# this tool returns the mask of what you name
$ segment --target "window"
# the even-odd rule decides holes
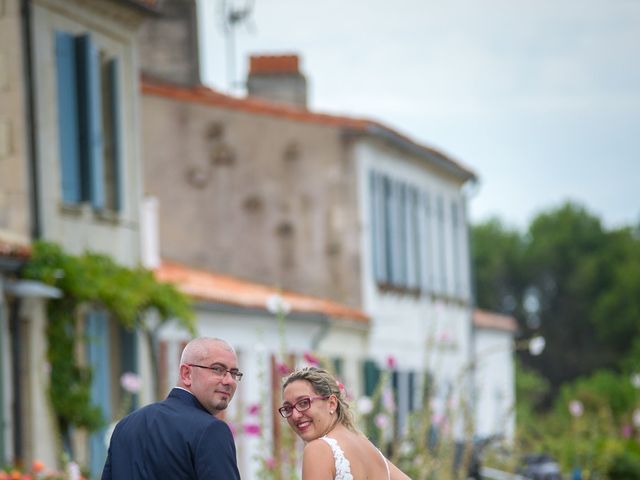
[[[425,284],[426,241],[425,234],[428,230],[422,207],[422,196],[417,188],[379,173],[372,171],[370,175],[370,201],[373,267],[375,281],[380,286],[417,291]]]
[[[76,36],[66,32],[57,31],[55,40],[58,105],[58,119],[63,203],[71,205],[89,202],[95,210],[122,210],[121,176],[121,162],[119,70],[118,60],[99,50],[88,33]]]
[[[444,202],[443,198],[440,194],[436,199],[436,212],[438,224],[437,230],[438,234],[438,260],[439,258],[438,283],[439,291],[443,294],[447,292],[447,286],[448,282],[447,275],[447,249],[446,240],[445,221]]]
[[[461,247],[462,227],[462,223],[459,212],[460,209],[455,199],[451,204],[452,243],[453,259],[454,263],[453,267],[454,283],[455,294],[461,297],[463,288],[462,285],[463,280],[462,263],[463,253]]]
[[[411,292],[428,292],[435,291],[441,294],[447,293],[450,278],[455,284],[455,293],[462,296],[464,251],[462,226],[464,225],[463,211],[456,200],[452,200],[451,216],[445,208],[445,200],[442,194],[431,196],[426,190],[375,171],[369,171],[371,241],[373,273],[375,282],[382,288],[404,290]],[[453,271],[448,270],[448,254],[453,257],[452,265]],[[452,237],[452,245],[446,244],[450,233]],[[451,228],[453,232],[447,232],[447,228]]]

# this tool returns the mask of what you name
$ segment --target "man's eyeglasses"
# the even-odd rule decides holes
[[[206,366],[194,364],[188,364],[189,366],[201,368],[211,370],[216,376],[220,377],[224,377],[228,372],[235,381],[240,381],[243,375],[239,370],[235,369],[228,369],[222,365]]]
[[[317,399],[321,399],[325,400],[329,398],[329,396],[315,396],[313,397],[304,397],[299,400],[292,405],[287,404],[282,406],[278,410],[280,414],[283,418],[289,418],[293,413],[294,407],[298,412],[302,412],[308,410],[311,406],[311,402]]]

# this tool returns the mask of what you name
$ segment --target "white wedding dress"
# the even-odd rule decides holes
[[[345,456],[343,451],[336,440],[333,438],[324,436],[320,438],[325,441],[330,447],[333,454],[335,465],[336,475],[334,480],[354,480],[350,470],[350,462]],[[390,480],[390,475],[388,463],[380,451],[378,451],[383,458],[387,472],[387,478]]]

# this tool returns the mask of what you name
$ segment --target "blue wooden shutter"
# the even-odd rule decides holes
[[[417,250],[417,236],[416,205],[416,193],[415,188],[406,185],[405,194],[405,232],[407,283],[407,287],[411,289],[418,289],[419,285],[419,258]]]
[[[439,282],[440,292],[444,294],[447,290],[448,281],[447,276],[447,257],[446,259],[447,250],[445,241],[446,241],[444,202],[443,198],[440,194],[436,199],[437,205],[438,229],[438,246],[439,250],[438,254],[439,258]]]
[[[403,182],[396,182],[397,196],[396,231],[397,245],[396,243],[397,266],[398,273],[397,286],[404,287],[408,287],[407,253],[406,225],[407,187]]]
[[[332,359],[333,369],[335,374],[339,377],[343,374],[344,367],[343,365],[344,363],[343,358],[339,357],[335,357]]]
[[[388,177],[384,176],[383,181],[384,209],[384,220],[383,224],[384,232],[384,251],[385,265],[386,281],[388,284],[392,284],[394,279],[393,272],[393,238],[392,234],[393,228],[392,222],[393,216],[393,198],[391,181]]]
[[[461,234],[460,230],[458,206],[456,200],[451,200],[451,214],[452,236],[451,249],[453,264],[453,270],[454,294],[460,297],[461,295],[461,282],[462,278],[461,269],[461,261],[460,238]]]
[[[76,49],[74,37],[70,34],[65,32],[56,32],[55,37],[57,95],[59,140],[61,167],[62,193],[63,202],[69,204],[76,204],[82,200],[80,178],[81,177],[78,122],[78,108],[76,66]]]
[[[385,216],[384,187],[382,175],[371,170],[369,177],[370,181],[370,204],[372,258],[374,278],[377,283],[384,284],[388,282],[385,259]]]
[[[81,130],[80,141],[82,160],[82,181],[83,199],[90,201],[94,209],[104,209],[104,173],[102,135],[101,85],[100,62],[98,51],[89,34],[77,37],[78,57],[78,69],[80,101],[80,124]]]
[[[408,375],[408,381],[409,399],[409,403],[408,407],[410,412],[414,411],[416,408],[416,400],[415,395],[416,397],[415,378],[416,374],[414,371],[410,371]]]
[[[120,355],[121,375],[127,372],[138,373],[138,344],[135,330],[130,331],[120,326],[120,332],[119,336],[120,340]],[[132,400],[130,408],[132,412],[138,405],[139,399],[137,393],[132,395]]]
[[[111,407],[111,384],[109,334],[108,316],[105,311],[94,311],[89,312],[86,321],[87,345],[87,360],[92,369],[91,400],[92,404],[99,406],[102,412],[103,417],[108,423],[111,419],[112,414]],[[90,455],[90,468],[93,478],[98,478],[106,458],[106,446],[104,440],[106,426],[91,435],[89,443]]]
[[[421,277],[421,291],[425,293],[429,293],[432,283],[432,279],[433,271],[431,259],[432,244],[431,237],[430,213],[429,196],[428,191],[420,192],[418,200],[419,236],[419,250]]]
[[[400,183],[394,180],[390,180],[390,224],[388,227],[390,231],[391,244],[390,248],[391,264],[390,272],[391,276],[391,284],[396,287],[401,285],[402,273],[401,251],[403,247],[401,241],[400,219],[401,215],[400,190],[401,188]]]
[[[109,94],[111,114],[111,124],[110,128],[112,137],[112,154],[109,160],[111,163],[111,169],[113,176],[112,180],[113,198],[113,203],[112,208],[117,211],[121,211],[123,207],[122,170],[122,152],[121,129],[121,121],[119,73],[119,63],[117,59],[113,59],[108,62],[107,68],[108,70]]]
[[[376,389],[380,380],[381,374],[380,370],[375,362],[370,360],[366,360],[363,367],[364,373],[364,388],[366,396],[372,396]]]

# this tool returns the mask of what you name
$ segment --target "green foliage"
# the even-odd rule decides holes
[[[608,480],[636,480],[640,479],[640,443],[631,441],[628,441],[624,446],[624,451],[620,454],[614,457],[608,470],[607,474]]]
[[[538,431],[539,427],[536,411],[543,398],[545,397],[549,389],[549,382],[538,373],[530,369],[523,367],[521,361],[516,361],[516,374],[515,378],[516,390],[516,424],[521,438],[523,432],[539,437]]]
[[[497,219],[493,219],[474,227],[471,246],[474,266],[476,302],[482,308],[498,311],[512,313],[517,304],[516,299],[520,297],[524,286],[522,281],[521,268],[524,242],[517,231],[509,230]]]
[[[627,229],[611,232],[611,246],[602,261],[608,265],[607,274],[607,281],[613,288],[606,289],[597,299],[594,306],[594,324],[600,338],[624,350],[630,350],[632,340],[640,335],[640,239],[632,235],[631,231]]]
[[[104,422],[100,408],[91,404],[90,388],[91,384],[91,369],[80,365],[72,359],[76,340],[74,321],[72,302],[65,298],[50,303],[48,311],[48,323],[47,327],[48,349],[47,355],[51,367],[49,392],[53,407],[62,430],[66,431],[72,425],[86,428],[91,432],[103,426]]]
[[[474,227],[472,232],[474,282],[478,307],[515,315],[524,336],[543,335],[547,343],[542,355],[534,357],[522,352],[519,356],[526,366],[536,369],[549,381],[551,387],[544,403],[548,408],[563,384],[603,368],[621,368],[625,358],[634,351],[633,340],[640,335],[640,239],[630,228],[606,231],[599,220],[579,205],[568,203],[537,215],[523,235],[507,229],[496,219]]]
[[[47,242],[35,242],[32,256],[23,273],[24,277],[40,281],[56,287],[63,292],[62,298],[50,301],[48,307],[48,348],[47,355],[51,370],[50,396],[61,430],[65,433],[70,426],[83,427],[91,431],[101,427],[106,419],[101,418],[100,410],[90,402],[91,369],[77,362],[75,349],[80,339],[78,320],[81,316],[83,307],[100,308],[107,310],[120,324],[129,329],[146,327],[141,321],[143,312],[155,308],[163,322],[174,318],[191,333],[195,332],[194,319],[189,299],[176,290],[172,285],[158,283],[150,272],[141,268],[130,269],[117,264],[107,256],[89,252],[81,256],[75,256],[65,253],[60,246]]]
[[[566,406],[571,400],[576,399],[580,400],[587,411],[598,411],[604,408],[608,408],[616,423],[621,425],[625,415],[633,410],[640,402],[640,394],[633,386],[628,378],[610,371],[600,370],[589,376],[581,378],[570,384],[563,386],[555,406],[561,412],[568,416]]]
[[[564,385],[555,401],[553,408],[546,412],[538,412],[534,407],[535,397],[522,394],[535,388],[536,383],[543,386],[539,376],[519,367],[517,371],[517,394],[518,398],[517,435],[519,448],[524,452],[546,452],[559,461],[564,471],[570,471],[575,465],[594,478],[638,478],[634,476],[623,476],[633,466],[636,457],[626,453],[640,448],[640,431],[632,426],[632,416],[640,401],[640,392],[633,387],[627,375],[603,370]],[[575,401],[583,408],[571,414],[569,405]],[[617,472],[617,477],[610,476],[612,471]]]

